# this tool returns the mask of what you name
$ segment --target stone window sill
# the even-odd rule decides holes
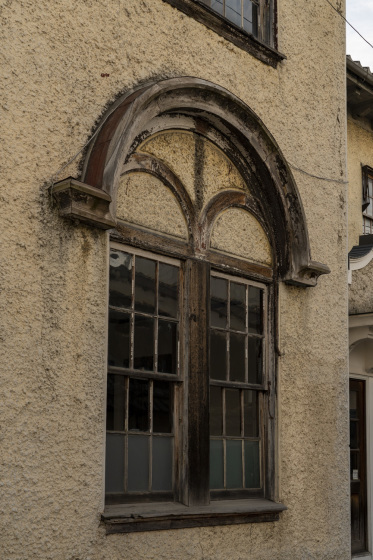
[[[209,505],[189,507],[178,503],[169,502],[144,504],[107,505],[101,518],[106,526],[106,534],[137,532],[157,530],[165,530],[206,526],[242,524],[257,522],[273,522],[279,520],[279,514],[288,508],[282,504],[263,499],[252,499],[248,500],[238,500],[212,501]]]
[[[275,49],[235,25],[225,18],[207,8],[205,5],[199,4],[194,0],[163,0],[184,13],[193,18],[240,48],[249,53],[258,59],[276,69],[278,63],[287,57]]]

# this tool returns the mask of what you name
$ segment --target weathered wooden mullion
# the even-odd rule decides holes
[[[125,413],[124,432],[125,430],[124,445],[125,449],[124,450],[124,492],[128,492],[128,444],[129,412],[129,378],[128,375],[125,379]]]
[[[189,293],[189,315],[188,319],[189,335],[189,353],[188,358],[189,368],[188,391],[188,417],[189,421],[188,434],[188,474],[189,488],[188,505],[207,505],[209,501],[209,371],[208,359],[209,355],[208,330],[209,284],[210,267],[207,263],[200,261],[187,261],[187,270]]]
[[[263,363],[264,371],[263,370],[262,381],[268,388],[268,392],[261,392],[258,400],[263,402],[259,409],[259,422],[261,439],[260,452],[262,458],[261,471],[265,496],[270,499],[275,499],[276,495],[275,478],[276,427],[275,417],[276,413],[276,399],[277,395],[276,378],[275,372],[277,367],[277,355],[275,352],[275,341],[277,341],[277,320],[276,311],[278,303],[278,287],[276,286],[267,291],[265,302],[265,313],[264,317],[266,329],[267,343],[266,362]]]

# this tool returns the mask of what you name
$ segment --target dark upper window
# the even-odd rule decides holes
[[[261,8],[261,4],[260,0],[201,0],[202,3],[209,7],[217,13],[223,16],[231,22],[242,29],[258,38],[261,31],[260,20]]]
[[[163,0],[196,19],[214,31],[266,63],[274,67],[285,57],[277,51],[276,23],[275,16],[276,12],[275,7],[276,0]]]
[[[362,198],[363,222],[363,234],[373,234],[373,168],[365,165],[362,169],[363,195]]]

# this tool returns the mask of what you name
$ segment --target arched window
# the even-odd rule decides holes
[[[284,506],[276,503],[275,479],[277,287],[279,280],[301,286],[313,286],[328,267],[311,261],[304,215],[296,186],[279,148],[258,118],[242,102],[218,86],[188,78],[165,81],[136,91],[118,100],[105,118],[86,160],[81,183],[55,185],[55,195],[60,197],[61,212],[107,228],[115,225],[110,234],[110,262],[106,462],[106,501],[110,506],[104,517],[113,531],[244,522],[275,519]],[[73,198],[79,194],[79,205],[65,202]],[[111,197],[113,218],[106,210]],[[116,504],[128,504],[118,512]],[[153,506],[164,501],[168,506]]]
[[[174,129],[156,134],[142,142],[124,165],[116,196],[117,228],[110,255],[107,450],[106,488],[108,502],[169,499],[191,503],[208,502],[210,498],[264,496],[269,448],[268,431],[269,388],[273,374],[273,265],[272,250],[266,234],[254,212],[249,189],[234,164],[217,145],[197,133]]]

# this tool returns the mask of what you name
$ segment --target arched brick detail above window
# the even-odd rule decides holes
[[[81,178],[82,183],[110,196],[115,207],[116,192],[124,167],[132,164],[135,151],[149,137],[160,132],[174,129],[191,131],[209,140],[218,146],[234,164],[250,189],[251,196],[250,207],[264,228],[272,246],[275,259],[274,271],[278,279],[287,283],[304,286],[315,286],[319,276],[330,272],[328,266],[311,260],[311,254],[305,216],[297,187],[289,167],[276,141],[256,114],[243,102],[224,88],[198,78],[182,77],[149,84],[127,94],[118,99],[104,116],[97,133],[86,155]],[[248,205],[244,198],[234,204],[241,207]]]

